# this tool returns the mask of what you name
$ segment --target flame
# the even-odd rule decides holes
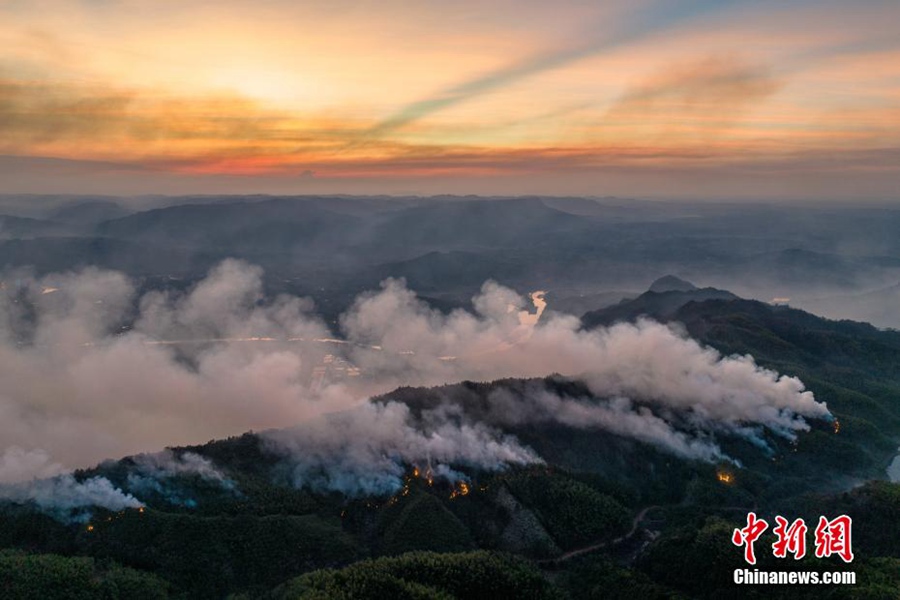
[[[142,514],[145,512],[145,508],[143,507],[139,507],[138,512]]]
[[[420,473],[418,468],[416,467],[414,467],[413,472],[413,477],[419,477]]]
[[[835,434],[839,434],[841,427],[841,425],[839,420],[835,419],[833,423],[833,430]]]
[[[459,496],[464,496],[470,494],[470,489],[469,485],[465,482],[460,481],[457,485],[451,492],[450,497],[451,500]]]
[[[732,484],[734,481],[734,475],[730,473],[723,471],[719,471],[717,474],[717,480],[725,484]]]
[[[89,524],[86,529],[88,532],[92,532],[94,530],[94,526],[91,524]]]

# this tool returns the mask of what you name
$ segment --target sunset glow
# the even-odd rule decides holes
[[[203,191],[352,192],[560,193],[796,197],[811,196],[885,198],[897,188],[900,143],[900,7],[894,2],[616,2],[612,3],[466,2],[462,3],[229,1],[220,3],[126,0],[0,1],[0,172],[10,192],[103,191],[122,193]]]

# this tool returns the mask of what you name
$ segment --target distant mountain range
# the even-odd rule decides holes
[[[886,305],[894,296],[863,296],[872,290],[888,289],[900,279],[900,210],[871,208],[663,203],[611,198],[335,197],[248,197],[122,198],[0,197],[0,271],[30,266],[41,272],[58,272],[90,265],[123,270],[136,277],[176,276],[195,280],[222,258],[237,257],[263,266],[275,289],[289,279],[297,292],[346,301],[378,277],[404,277],[432,293],[464,304],[487,277],[523,291],[549,289],[559,298],[641,289],[661,273],[674,273],[760,298],[791,297],[796,305],[822,308],[827,313],[870,318],[881,326],[900,326],[900,318]]]

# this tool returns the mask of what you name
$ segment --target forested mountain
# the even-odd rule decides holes
[[[123,490],[139,491],[145,508],[94,509],[77,521],[40,511],[39,505],[6,502],[0,511],[0,583],[21,598],[47,597],[55,582],[65,578],[74,595],[114,597],[427,598],[716,598],[734,569],[746,566],[730,535],[751,510],[771,521],[776,513],[814,523],[820,514],[853,516],[856,559],[849,567],[835,560],[810,557],[798,562],[775,559],[765,544],[757,544],[762,569],[855,570],[857,586],[786,588],[748,586],[727,592],[732,597],[895,598],[900,585],[900,485],[884,480],[900,439],[900,334],[849,321],[830,321],[796,309],[744,300],[723,291],[681,288],[656,291],[584,316],[584,329],[647,317],[678,324],[701,343],[724,354],[752,354],[759,364],[801,378],[838,420],[811,419],[795,440],[766,436],[767,451],[738,434],[721,433],[717,441],[733,460],[709,462],[680,458],[656,446],[605,430],[535,420],[518,422],[497,410],[498,397],[547,394],[599,406],[606,402],[575,376],[469,382],[433,388],[401,388],[370,400],[376,405],[404,404],[422,422],[439,409],[462,422],[500,428],[542,457],[541,463],[492,471],[459,464],[448,478],[431,472],[430,465],[406,464],[394,492],[358,495],[293,483],[285,455],[274,450],[266,431],[170,451],[178,465],[201,460],[218,474],[186,469],[149,482],[142,457],[129,457],[75,473],[79,482],[102,476]]]

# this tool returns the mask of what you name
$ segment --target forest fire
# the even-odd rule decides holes
[[[835,419],[833,423],[833,430],[834,434],[838,434],[840,432],[841,426],[839,419]]]
[[[466,482],[460,481],[453,489],[451,492],[450,497],[451,500],[457,497],[462,496],[467,496],[470,492],[470,487]]]
[[[723,471],[719,471],[717,474],[717,479],[718,481],[727,485],[734,483],[734,475],[728,472]]]
[[[434,479],[433,472],[430,466],[425,469],[424,471],[414,466],[412,474],[414,478],[420,478],[425,479],[429,486],[433,486]]]

